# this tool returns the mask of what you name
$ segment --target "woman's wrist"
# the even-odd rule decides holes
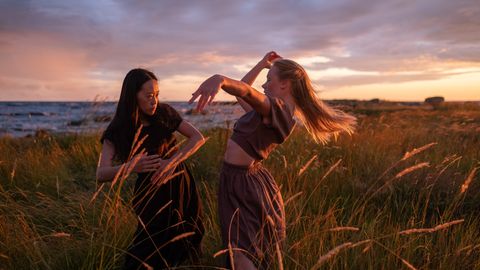
[[[124,168],[128,170],[132,170],[131,171],[136,173],[137,172],[135,166],[137,164],[133,164],[133,158],[132,160],[124,163]],[[119,168],[119,170],[121,166],[120,164]]]
[[[176,154],[167,159],[165,159],[166,163],[167,164],[171,165],[172,164],[176,164],[174,163],[178,162],[178,160],[180,157],[178,153],[178,151]]]
[[[220,87],[220,88],[224,85],[225,79],[225,77],[224,76],[219,74],[215,74],[214,77],[215,79],[218,83]]]
[[[257,67],[261,70],[270,68],[269,67],[268,62],[263,59],[261,60],[257,63]]]

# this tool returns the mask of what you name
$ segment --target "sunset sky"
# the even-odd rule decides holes
[[[440,0],[304,1],[300,0],[284,1],[263,0],[249,1],[187,1],[181,0],[159,1],[120,1],[106,0],[54,1],[0,0],[0,101],[90,101],[96,99],[117,100],[124,75],[132,68],[143,67],[152,70],[160,79],[161,101],[186,101],[203,80],[216,73],[239,79],[268,51],[275,50],[281,55],[303,64],[324,99],[370,99],[375,98],[403,101],[420,101],[430,96],[442,95],[448,100],[480,100],[480,3],[476,0]],[[262,73],[254,86],[260,90],[266,75]],[[227,94],[221,94],[218,99],[229,100]]]

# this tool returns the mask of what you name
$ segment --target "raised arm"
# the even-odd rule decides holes
[[[250,108],[254,109],[264,117],[268,117],[270,113],[270,100],[263,94],[251,87],[251,85],[262,69],[270,67],[273,60],[280,57],[274,52],[270,52],[248,73],[244,77],[241,82],[219,74],[212,76],[201,84],[197,91],[193,93],[189,103],[191,103],[199,98],[197,110],[202,110],[206,105],[211,103],[221,88],[226,92],[236,97],[244,102],[242,106],[246,111]]]
[[[197,110],[203,110],[204,107],[211,102],[218,93],[221,88],[226,92],[236,97],[239,97],[255,110],[263,116],[268,117],[270,113],[270,102],[266,95],[256,90],[252,87],[244,82],[235,80],[222,75],[216,74],[211,77],[202,83],[196,92],[193,93],[189,103],[191,103],[200,97],[197,106]]]
[[[274,60],[281,57],[273,51],[271,51],[266,54],[245,76],[240,80],[248,85],[252,85],[255,80],[258,76],[261,71],[266,68],[270,68],[272,64],[273,60]],[[247,112],[253,109],[249,104],[240,97],[236,97],[237,100],[243,109]]]
[[[177,164],[185,160],[193,154],[205,143],[205,139],[198,129],[197,129],[187,121],[183,120],[179,126],[177,130],[180,133],[184,136],[188,138],[187,143],[180,149],[170,158],[170,161]]]

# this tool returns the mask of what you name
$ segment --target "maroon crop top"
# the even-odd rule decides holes
[[[263,123],[261,114],[253,110],[245,114],[235,123],[231,139],[235,142],[248,154],[257,160],[261,160],[266,159],[272,150],[279,144],[285,141],[292,131],[296,124],[293,118],[293,114],[285,103],[281,99],[273,97],[268,97],[271,105],[271,123],[267,124]]]

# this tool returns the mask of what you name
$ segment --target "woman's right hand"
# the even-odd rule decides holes
[[[212,76],[202,83],[197,90],[193,93],[191,98],[188,103],[190,104],[194,102],[198,97],[200,97],[196,108],[198,111],[202,111],[206,105],[211,104],[211,103],[220,90],[222,86],[223,80],[223,76],[217,74]]]
[[[129,162],[130,166],[134,166],[133,168],[133,172],[140,173],[151,172],[156,171],[159,167],[161,163],[161,159],[159,155],[156,154],[152,155],[148,155],[145,153],[141,154],[139,154],[133,157],[131,161]]]
[[[264,56],[260,62],[260,63],[264,69],[265,68],[270,69],[274,61],[274,60],[283,58],[274,51],[270,51]]]

